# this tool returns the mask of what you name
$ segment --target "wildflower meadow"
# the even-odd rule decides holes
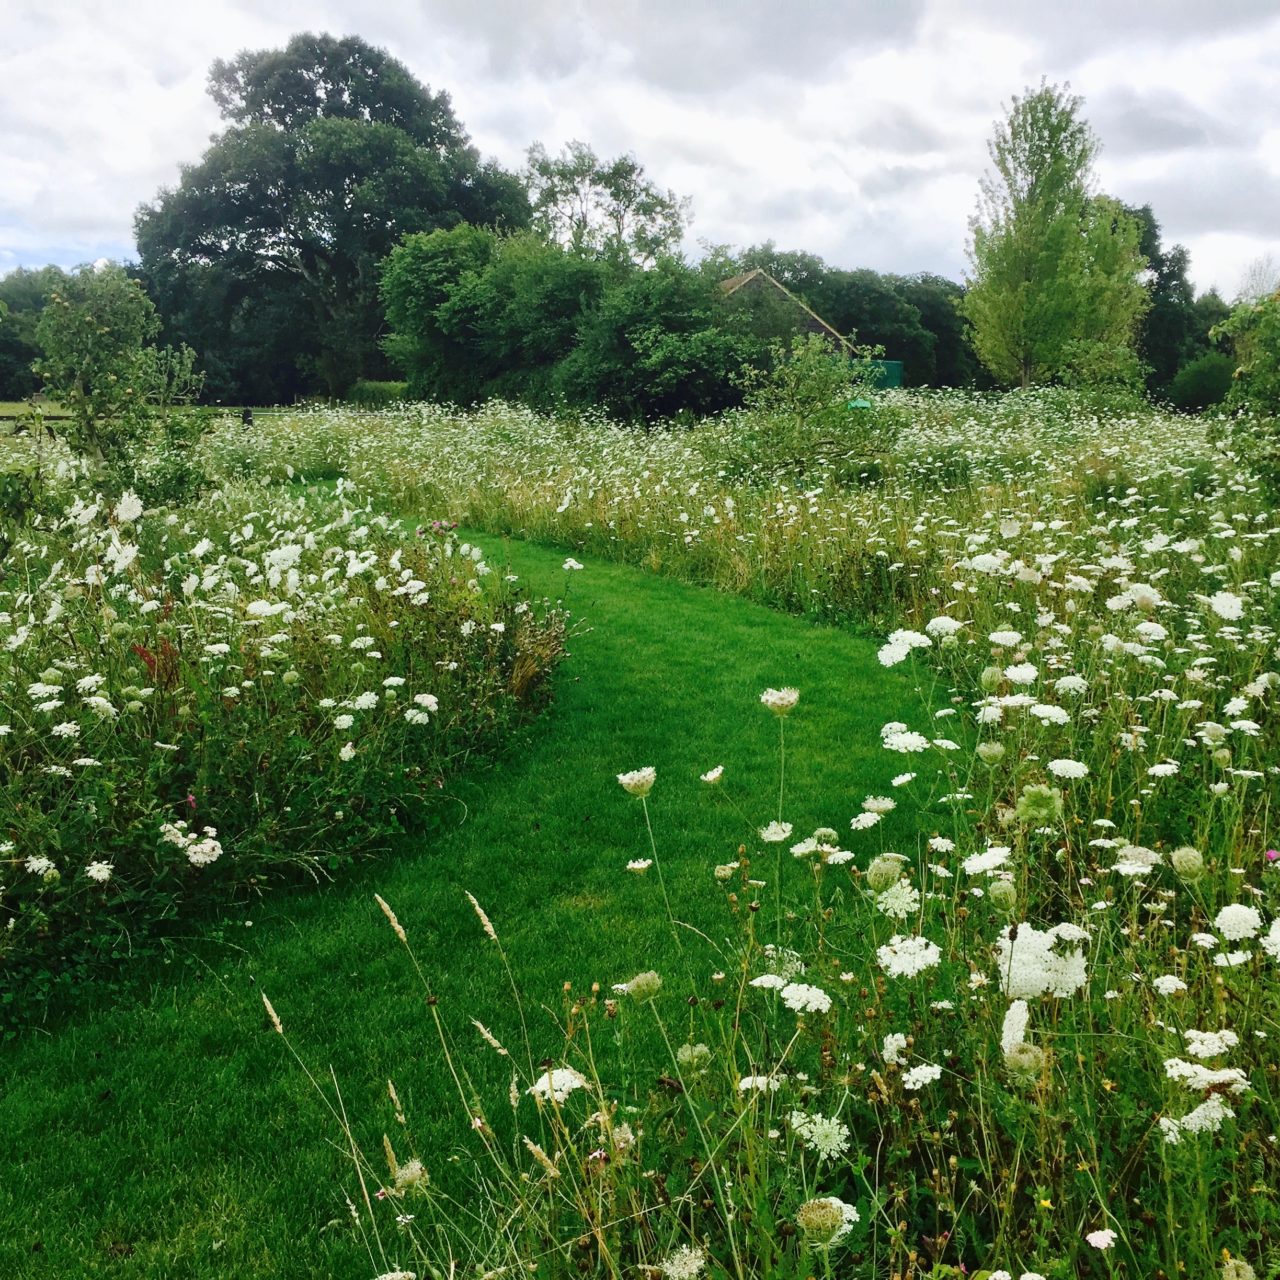
[[[499,1043],[479,1010],[453,1010],[425,1001],[455,1099],[466,1177],[435,1170],[402,1110],[383,1151],[353,1152],[364,1198],[350,1193],[361,1229],[383,1241],[400,1223],[396,1254],[415,1273],[523,1271],[759,1275],[1143,1275],[1274,1274],[1279,851],[1272,816],[1279,582],[1272,508],[1223,424],[1044,393],[988,398],[952,394],[889,397],[893,447],[856,467],[744,466],[734,438],[759,439],[763,424],[738,418],[640,437],[597,420],[558,420],[495,404],[469,415],[413,406],[378,417],[300,417],[301,450],[404,503],[422,502],[476,525],[625,561],[877,634],[882,669],[909,669],[923,701],[879,726],[876,793],[831,796],[825,826],[807,831],[788,821],[784,729],[808,711],[803,689],[764,689],[759,714],[777,718],[777,786],[746,801],[751,826],[741,845],[698,852],[721,921],[714,931],[686,927],[693,908],[668,893],[663,860],[690,855],[663,816],[660,757],[618,775],[644,816],[623,873],[642,877],[671,940],[648,969],[573,996],[550,1026],[531,1010],[520,1043]],[[502,892],[476,893],[477,944],[502,950]],[[485,1094],[468,1064],[487,1054],[510,1071],[510,1088]],[[270,436],[231,442],[257,468],[281,465]],[[729,749],[701,776],[711,804],[735,767]],[[382,900],[392,935],[413,956],[413,925]],[[883,839],[885,817],[910,799],[914,829]]]
[[[226,421],[198,445],[212,487],[180,511],[78,493],[11,552],[5,662],[9,949],[21,957],[103,933],[135,899],[159,917],[225,879],[224,893],[298,870],[327,878],[346,854],[382,847],[391,829],[435,840],[431,799],[449,769],[512,722],[555,666],[580,614],[589,641],[618,561],[666,581],[665,616],[631,615],[654,633],[644,676],[670,696],[666,720],[645,722],[643,683],[626,707],[641,759],[593,746],[558,793],[542,773],[510,798],[518,829],[484,836],[462,882],[390,887],[379,863],[360,883],[368,932],[343,968],[374,965],[392,995],[369,996],[335,1066],[312,981],[262,982],[238,999],[259,1072],[300,1086],[324,1124],[290,1138],[326,1176],[324,1246],[371,1276],[935,1277],[1276,1276],[1280,1126],[1275,1040],[1280,1033],[1280,843],[1273,814],[1280,593],[1274,512],[1231,423],[1044,391],[1006,395],[883,393],[848,451],[797,449],[793,430],[748,412],[642,434],[591,415],[553,417],[496,402],[468,413],[429,405],[300,412],[248,430]],[[792,655],[718,706],[727,726],[683,724],[713,685],[688,674],[676,600],[699,585],[770,608],[752,626],[786,628]],[[575,853],[532,898],[522,891],[519,847],[570,816],[543,811],[546,795],[610,794],[604,830],[588,812],[552,829]],[[798,676],[804,639],[837,629],[864,647],[820,694]],[[558,584],[534,604],[498,548],[545,558]],[[552,699],[569,737],[588,735],[597,702]],[[709,663],[727,682],[750,657],[708,635]],[[630,698],[615,668],[588,699]],[[407,1034],[413,1047],[388,1066],[377,1041]],[[565,770],[568,745],[539,767]]]

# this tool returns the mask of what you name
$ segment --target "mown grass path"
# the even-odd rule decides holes
[[[0,1080],[0,1276],[371,1277],[383,1269],[346,1224],[341,1190],[351,1183],[331,1116],[265,1018],[259,992],[267,991],[301,1057],[323,1078],[332,1066],[357,1136],[372,1152],[396,1126],[385,1083],[394,1077],[422,1160],[439,1177],[466,1135],[422,998],[403,951],[372,899],[378,891],[393,905],[439,998],[439,1012],[499,1098],[509,1078],[469,1027],[477,1016],[514,1047],[521,1022],[500,961],[463,895],[473,891],[501,934],[520,988],[535,1053],[554,1053],[565,982],[578,992],[663,966],[674,948],[656,879],[623,869],[649,850],[639,803],[621,792],[614,774],[648,764],[659,770],[649,807],[675,913],[720,942],[729,933],[723,898],[709,871],[754,841],[751,828],[777,816],[778,723],[758,702],[765,686],[797,685],[802,701],[787,722],[786,816],[798,838],[825,824],[844,830],[867,792],[885,792],[903,761],[880,750],[877,729],[887,719],[922,720],[909,681],[878,666],[873,642],[775,613],[755,604],[598,560],[569,575],[561,551],[476,536],[496,566],[506,558],[536,595],[565,596],[579,622],[549,710],[496,761],[449,783],[442,834],[316,890],[273,894],[223,923],[221,959],[183,974],[164,971],[140,996],[7,1047]],[[853,849],[914,846],[916,826],[906,804]],[[699,781],[699,773],[724,763],[726,789],[747,815]],[[710,947],[693,963],[710,974],[717,961]],[[773,851],[759,874],[773,875]]]

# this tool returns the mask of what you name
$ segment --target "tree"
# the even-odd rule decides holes
[[[1214,335],[1229,339],[1237,362],[1230,402],[1270,417],[1280,417],[1280,285],[1273,293],[1256,301],[1243,301],[1234,308],[1229,317],[1214,329]]]
[[[528,220],[528,202],[517,178],[479,160],[444,94],[435,94],[417,82],[401,63],[356,37],[294,36],[285,49],[241,53],[234,61],[213,64],[209,89],[230,125],[212,144],[198,164],[184,168],[180,184],[137,212],[136,231],[144,270],[167,293],[216,280],[226,299],[288,297],[303,306],[315,355],[313,372],[333,395],[381,364],[377,265],[403,234],[467,222],[521,226]]]
[[[25,399],[38,389],[40,381],[32,366],[40,355],[36,339],[36,328],[50,293],[66,281],[66,274],[59,267],[49,266],[35,270],[19,268],[0,278],[0,400]]]
[[[685,412],[704,416],[739,402],[737,376],[745,362],[761,357],[763,344],[736,324],[721,302],[717,282],[672,256],[663,256],[650,269],[636,269],[610,280],[596,303],[584,312],[576,345],[557,370],[556,387],[569,402],[584,405],[601,404],[617,417],[633,420],[650,420]]]
[[[676,249],[689,218],[689,202],[649,181],[636,157],[627,154],[611,161],[601,161],[589,145],[573,140],[554,158],[538,142],[529,148],[525,178],[533,209],[533,225],[550,240],[579,253],[591,252],[619,260],[647,263]]]
[[[130,450],[151,424],[157,410],[190,396],[198,386],[191,350],[159,350],[150,344],[161,328],[154,306],[136,279],[131,279],[121,265],[105,264],[80,268],[50,294],[35,334],[43,354],[36,367],[49,392],[68,414],[68,423],[60,429],[72,448],[106,470],[118,469],[128,461]]]
[[[933,368],[931,378],[908,369],[911,384],[925,383],[937,387],[958,387],[975,385],[982,372],[967,337],[960,307],[965,291],[961,285],[944,277],[928,273],[898,278],[897,289],[904,300],[916,309],[920,324],[933,338]]]
[[[1242,274],[1240,285],[1236,297],[1236,303],[1256,303],[1280,290],[1280,264],[1272,254],[1268,253],[1256,258],[1249,263]]]
[[[1137,223],[1139,230],[1139,251],[1148,264],[1146,284],[1150,305],[1142,320],[1138,341],[1138,352],[1149,368],[1148,385],[1153,392],[1168,389],[1178,372],[1194,354],[1197,328],[1193,287],[1188,277],[1189,253],[1181,244],[1164,249],[1161,239],[1161,229],[1149,204],[1141,207],[1125,207],[1125,212]]]
[[[1086,381],[1137,367],[1132,353],[1138,325],[1146,307],[1137,224],[1115,202],[1093,193],[1092,166],[1099,144],[1080,114],[1082,100],[1043,82],[1038,90],[1014,99],[1006,120],[997,127],[989,149],[994,171],[982,179],[978,215],[971,221],[971,276],[962,306],[978,356],[999,381],[1025,386],[1070,374]]]

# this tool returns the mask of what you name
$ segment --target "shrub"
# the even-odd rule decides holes
[[[396,833],[429,821],[445,775],[468,752],[494,744],[504,728],[531,706],[559,651],[560,615],[531,610],[500,575],[489,575],[480,550],[445,536],[404,534],[390,519],[354,509],[343,486],[326,505],[233,487],[177,514],[147,513],[132,492],[115,504],[77,499],[49,530],[29,531],[12,552],[0,611],[0,807],[7,869],[0,895],[0,953],[10,984],[19,971],[46,981],[115,954],[128,933],[141,937],[193,903],[286,877],[327,875],[351,856],[385,850]]]
[[[356,407],[373,410],[382,409],[408,398],[408,384],[404,381],[379,381],[360,379],[355,382],[347,394],[346,402]]]
[[[1236,362],[1222,352],[1208,352],[1180,368],[1168,390],[1168,400],[1177,408],[1189,411],[1198,411],[1218,405],[1224,401],[1231,389]]]

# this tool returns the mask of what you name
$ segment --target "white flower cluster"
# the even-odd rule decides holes
[[[820,1114],[793,1110],[788,1117],[788,1126],[820,1160],[830,1160],[842,1155],[847,1151],[850,1139],[850,1132],[847,1126],[835,1117],[827,1117]]]
[[[1076,925],[1064,922],[1042,931],[1026,922],[1004,928],[996,943],[1000,985],[1003,992],[1014,999],[1032,999],[1047,994],[1062,998],[1073,995],[1086,985],[1088,976],[1085,956],[1078,944],[1088,940],[1089,932]]]
[[[216,828],[205,826],[200,835],[190,830],[187,822],[181,820],[172,823],[166,822],[160,828],[160,840],[181,850],[193,866],[209,866],[223,854],[222,844],[216,839],[217,833]]]

